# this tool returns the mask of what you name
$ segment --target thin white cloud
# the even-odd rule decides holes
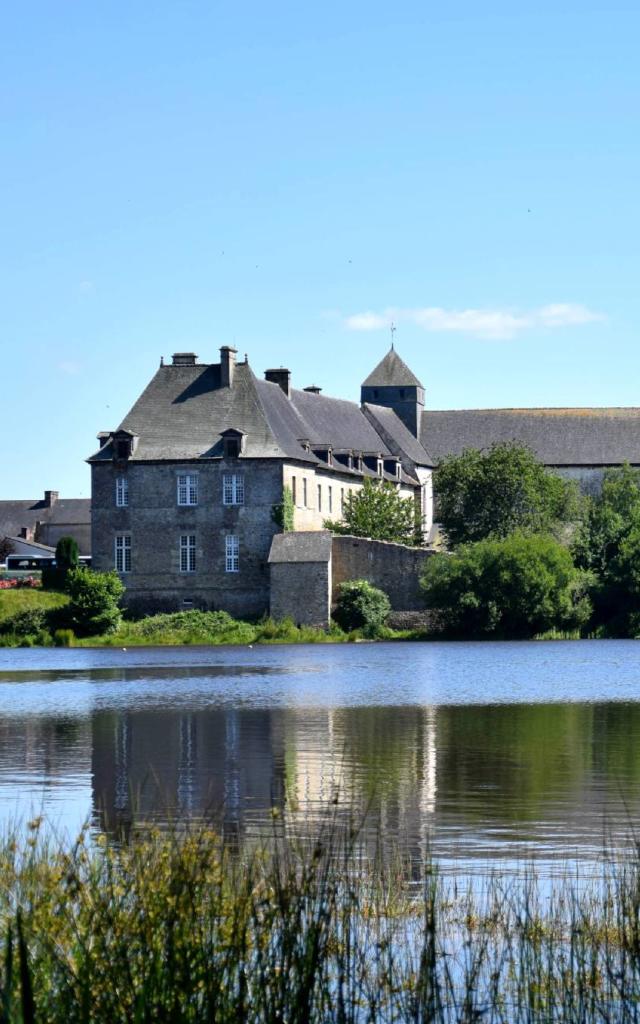
[[[389,308],[380,313],[368,311],[347,316],[343,322],[350,331],[370,331],[388,328],[393,323],[405,322],[413,324],[429,332],[457,332],[484,339],[509,340],[524,331],[536,328],[557,328],[581,325],[605,319],[603,315],[593,311],[581,304],[555,303],[528,311],[519,312],[510,310],[490,309],[477,309],[455,310],[438,307],[411,308]]]
[[[62,373],[73,376],[78,375],[81,371],[81,367],[80,363],[73,360],[64,360],[57,363],[57,367]]]

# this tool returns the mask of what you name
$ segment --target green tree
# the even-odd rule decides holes
[[[66,588],[70,598],[70,603],[64,610],[64,625],[72,627],[78,635],[96,635],[115,631],[120,623],[121,615],[119,604],[125,589],[116,571],[97,572],[85,567],[79,567],[70,570],[67,576]]]
[[[610,634],[623,636],[637,632],[637,621],[640,608],[640,589],[637,584],[640,573],[640,472],[627,465],[605,471],[601,493],[589,502],[586,514],[574,541],[573,550],[576,564],[595,573],[591,596],[594,607],[593,624]]]
[[[70,536],[63,536],[57,542],[55,554],[56,563],[57,567],[63,570],[68,570],[74,568],[78,565],[79,555],[78,545],[74,538]]]
[[[402,498],[394,484],[389,481],[376,481],[365,479],[363,486],[359,491],[347,494],[343,502],[343,521],[325,520],[324,527],[336,534],[350,535],[413,545],[422,543],[417,505],[412,497]]]
[[[588,620],[592,607],[586,595],[591,579],[590,573],[575,568],[569,551],[550,535],[533,535],[517,532],[504,539],[489,539],[462,546],[452,554],[437,554],[428,559],[424,567],[421,583],[427,606],[438,613],[444,631],[458,636],[524,638],[552,629],[569,630],[581,628]]]
[[[374,637],[385,623],[391,609],[390,601],[386,594],[365,580],[344,581],[339,587],[334,618],[340,627],[347,632],[356,629],[360,629],[364,632],[365,636]]]
[[[435,518],[443,527],[451,547],[492,537],[505,537],[516,530],[535,533],[555,532],[561,524],[574,521],[579,515],[580,503],[576,486],[546,469],[527,446],[514,443],[500,443],[483,450],[466,448],[461,455],[444,457],[434,473],[434,486],[436,503]]]

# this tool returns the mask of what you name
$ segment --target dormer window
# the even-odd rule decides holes
[[[222,432],[224,458],[232,460],[238,458],[243,454],[246,436],[242,431],[231,428]]]
[[[377,462],[377,473],[378,477],[382,478],[384,469],[384,464],[382,459],[378,457]]]
[[[113,456],[116,461],[125,461],[130,458],[135,449],[137,437],[134,434],[126,430],[120,430],[113,437]]]

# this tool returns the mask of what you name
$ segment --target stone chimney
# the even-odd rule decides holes
[[[196,365],[197,355],[191,352],[182,352],[180,353],[174,353],[172,357],[172,362],[174,366],[181,365]]]
[[[235,373],[237,349],[228,346],[222,346],[220,349],[220,365],[221,369],[220,378],[221,387],[232,387]]]
[[[278,368],[265,370],[265,380],[277,384],[288,398],[290,396],[291,384],[291,371],[282,367]]]
[[[32,541],[34,536],[34,531],[31,527],[22,526],[19,531],[19,538],[30,541]]]
[[[51,490],[45,490],[44,495],[44,507],[51,507],[58,501],[59,497],[59,492]]]

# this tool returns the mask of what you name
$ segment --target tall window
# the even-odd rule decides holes
[[[195,572],[196,568],[196,538],[194,534],[180,536],[180,571],[184,573],[187,572]]]
[[[317,487],[318,503],[318,511],[321,512],[322,510],[322,489],[320,484],[319,483]]]
[[[308,492],[307,479],[303,477],[303,507],[307,508],[308,504]]]
[[[239,538],[235,535],[227,535],[225,539],[225,572],[239,572]]]
[[[115,568],[118,573],[126,573],[131,571],[131,537],[127,534],[120,534],[115,536]]]
[[[118,476],[116,479],[116,507],[127,507],[129,502],[128,491],[128,478],[125,476]]]
[[[332,487],[328,485],[328,512],[331,514],[333,510],[332,493]]]
[[[198,501],[198,478],[196,474],[179,474],[177,477],[177,504],[183,506],[197,505]]]
[[[240,505],[244,504],[244,477],[240,474],[225,474],[223,477],[223,505]]]
[[[292,499],[294,506],[296,505],[297,495],[296,477],[292,475],[291,481],[291,485]]]
[[[340,495],[340,514],[342,517],[344,505],[344,500],[345,492],[344,488],[341,488]]]

